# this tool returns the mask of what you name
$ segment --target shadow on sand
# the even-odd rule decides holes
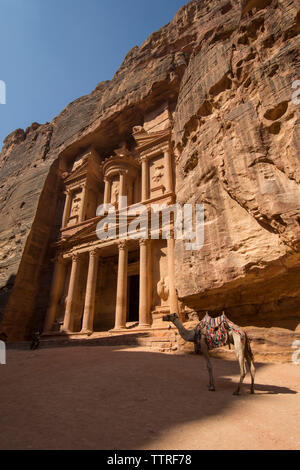
[[[259,395],[280,394],[296,394],[295,390],[261,382],[260,376],[267,364],[256,363],[257,376],[256,395],[250,395],[250,378],[247,374],[240,398],[232,395],[239,376],[239,367],[237,362],[212,358],[216,388],[216,392],[208,392],[208,376],[204,359],[195,355],[172,355],[150,352],[132,347],[84,347],[48,348],[32,351],[8,350],[7,365],[1,372],[5,386],[1,392],[0,413],[2,417],[1,449],[120,449],[158,448],[162,437],[176,428],[194,421],[197,433],[201,434],[202,422],[214,417],[221,419],[230,409],[249,401],[260,400]]]

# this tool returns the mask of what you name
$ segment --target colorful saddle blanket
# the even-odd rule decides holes
[[[205,316],[195,328],[195,352],[199,353],[201,349],[201,334],[205,335],[208,349],[212,349],[220,347],[226,345],[228,342],[228,330],[234,331],[236,333],[242,336],[246,333],[239,327],[229,320],[224,313],[222,315],[216,318],[212,318],[207,313]]]

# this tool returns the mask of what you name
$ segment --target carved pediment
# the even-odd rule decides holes
[[[73,162],[72,169],[67,174],[63,175],[63,180],[66,185],[71,184],[75,182],[85,180],[88,176],[94,179],[94,180],[99,181],[101,175],[100,162],[100,158],[98,154],[94,150],[90,150],[84,155],[79,157]]]
[[[170,129],[163,130],[155,132],[150,132],[144,131],[146,130],[139,126],[134,128],[133,129],[133,136],[138,146],[137,149],[139,151],[156,145],[162,141],[166,140],[169,138],[170,134]]]
[[[75,181],[85,179],[87,172],[87,170],[88,162],[86,161],[69,173],[68,174],[64,179],[64,183],[67,184],[73,183]]]
[[[83,225],[70,227],[64,230],[62,230],[62,239],[61,241],[69,243],[76,243],[90,236],[91,235],[95,235],[96,238],[96,227],[98,222],[98,218],[97,220],[93,220],[89,222],[87,222]]]

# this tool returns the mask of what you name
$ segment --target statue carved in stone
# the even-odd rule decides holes
[[[115,206],[116,209],[118,209],[119,197],[119,188],[118,184],[114,184],[112,190],[111,200],[111,204]]]
[[[71,213],[71,217],[75,216],[79,213],[81,201],[81,197],[78,195],[74,197],[72,204]]]
[[[162,178],[164,174],[162,170],[164,169],[164,165],[160,165],[156,167],[154,171],[154,176],[153,174],[152,180],[156,183],[158,183]]]
[[[168,300],[169,294],[168,277],[164,278],[161,278],[157,285],[157,292],[160,298],[164,301]]]
[[[77,215],[79,211],[80,207],[78,203],[74,204],[72,207],[71,216]]]

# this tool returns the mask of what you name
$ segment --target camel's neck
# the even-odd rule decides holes
[[[195,337],[195,333],[194,330],[187,330],[183,325],[180,319],[176,319],[174,322],[174,324],[177,328],[181,337],[186,341],[194,342]]]

